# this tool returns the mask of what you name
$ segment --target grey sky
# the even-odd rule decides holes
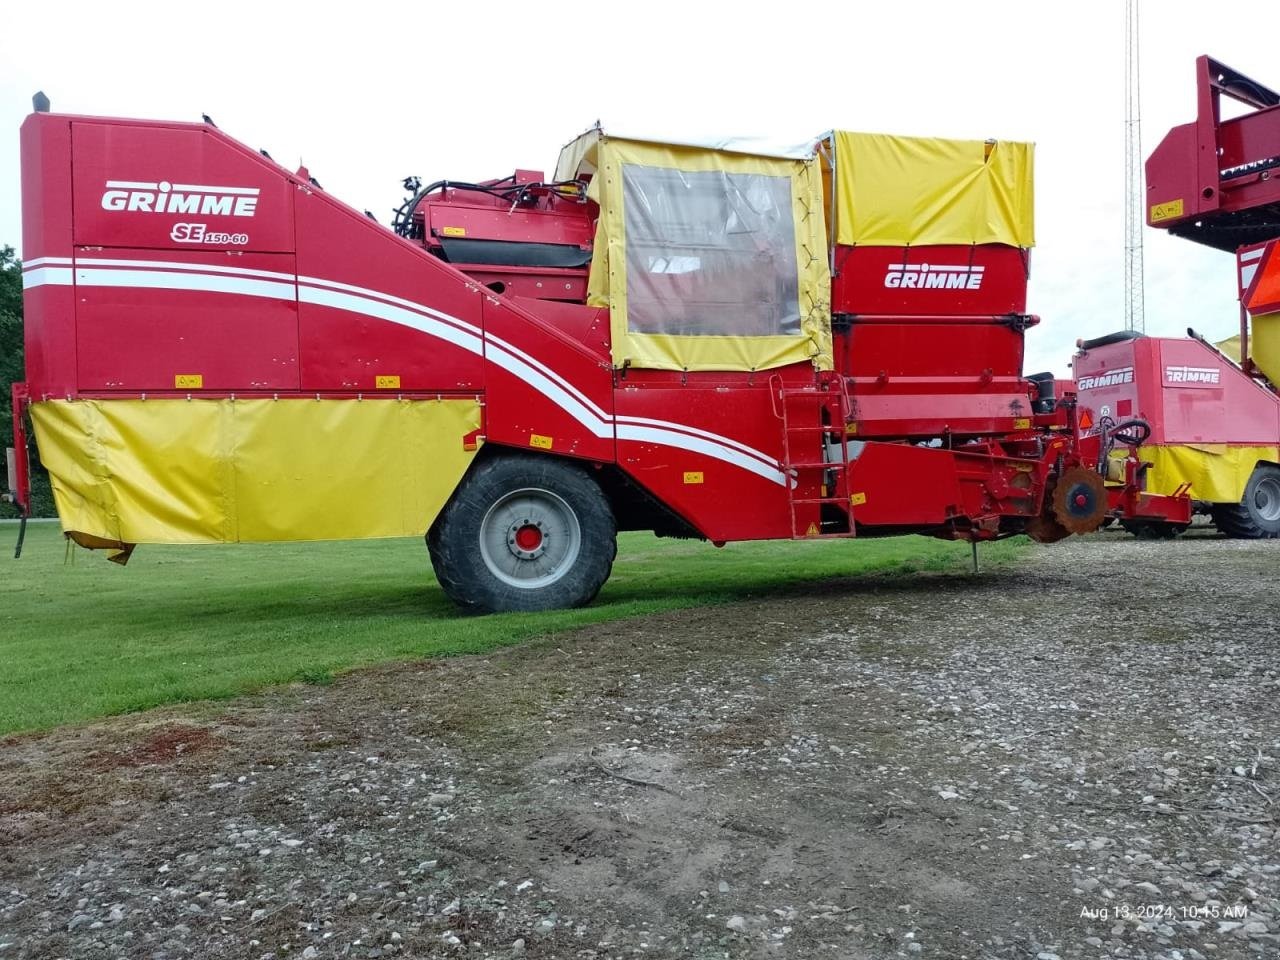
[[[10,7],[0,37],[0,198],[0,243],[20,244],[17,132],[35,89],[44,89],[58,112],[190,120],[208,112],[225,131],[292,167],[301,157],[329,192],[385,221],[400,198],[402,177],[478,179],[505,175],[517,167],[551,170],[559,147],[597,119],[614,128],[668,133],[675,139],[739,133],[795,141],[829,128],[957,137],[1031,140],[1037,142],[1037,234],[1029,305],[1045,322],[1029,334],[1027,368],[1065,371],[1075,338],[1110,332],[1123,326],[1123,1],[956,3],[952,2],[759,4],[650,1],[569,7],[475,1],[461,5],[364,2],[356,4],[182,3],[42,3]],[[1266,83],[1280,86],[1280,68],[1268,69],[1280,11],[1255,4],[1245,18],[1214,14],[1202,3],[1145,1],[1143,8],[1143,138],[1147,153],[1171,125],[1193,119],[1195,55],[1206,52]],[[1217,338],[1237,327],[1233,258],[1147,229],[1147,332],[1179,334],[1190,324]]]

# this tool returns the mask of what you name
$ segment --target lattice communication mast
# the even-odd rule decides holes
[[[1145,332],[1144,297],[1143,236],[1145,220],[1141,139],[1139,41],[1139,0],[1126,0],[1125,51],[1125,165],[1126,173],[1125,196],[1125,328]]]

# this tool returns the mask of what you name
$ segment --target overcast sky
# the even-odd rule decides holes
[[[1037,231],[1029,306],[1044,322],[1028,335],[1027,370],[1065,370],[1075,339],[1123,327],[1123,1],[1062,2],[764,3],[632,2],[541,6],[524,2],[294,4],[250,3],[48,3],[8,5],[0,37],[0,242],[20,247],[18,129],[35,90],[44,89],[57,112],[189,120],[208,112],[223,130],[291,166],[302,158],[327,191],[385,221],[400,198],[402,177],[477,179],[504,176],[517,167],[552,170],[559,147],[598,119],[613,129],[666,132],[674,139],[734,134],[798,141],[829,128],[953,137],[1036,141]],[[1268,4],[1251,4],[1245,17],[1216,14],[1205,3],[1145,1],[1142,8],[1143,153],[1173,125],[1194,119],[1194,57],[1206,52],[1272,86],[1280,86],[1280,67],[1270,68],[1280,11]],[[1146,233],[1146,330],[1176,335],[1191,325],[1217,339],[1237,328],[1233,258],[1148,229]]]

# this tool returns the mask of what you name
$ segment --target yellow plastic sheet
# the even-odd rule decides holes
[[[49,471],[63,530],[119,544],[348,539],[422,535],[456,487],[475,453],[463,449],[463,438],[480,427],[480,405],[474,400],[405,400],[93,400],[40,402],[31,407],[40,457]]]
[[[1141,458],[1154,464],[1147,473],[1148,491],[1155,494],[1170,495],[1182,482],[1191,482],[1190,496],[1194,499],[1218,503],[1239,503],[1243,497],[1245,486],[1259,461],[1280,463],[1280,446],[1246,446],[1219,444],[1197,444],[1193,445],[1143,447],[1140,452]]]
[[[1250,346],[1251,358],[1260,371],[1274,384],[1280,384],[1280,312],[1251,317]]]
[[[1216,343],[1215,346],[1219,351],[1237,363],[1240,363],[1240,353],[1241,339],[1239,333]]]
[[[999,243],[1026,248],[1034,245],[1033,144],[1006,141],[950,140],[835,131],[836,235],[838,244],[884,246]]]
[[[820,167],[816,158],[793,159],[613,138],[594,131],[567,147],[557,172],[594,173],[590,194],[601,206],[589,281],[589,304],[610,308],[614,366],[682,370],[761,370],[809,360],[819,369],[831,369],[830,281]],[[789,312],[795,316],[794,332],[760,333],[759,298],[752,296],[750,283],[759,272],[743,271],[738,282],[711,275],[699,254],[707,251],[701,216],[714,217],[703,202],[656,212],[637,188],[638,170],[645,171],[650,184],[659,184],[664,176],[696,183],[700,175],[717,175],[726,183],[749,184],[744,194],[759,187],[780,188],[789,216],[786,262]],[[743,316],[742,329],[729,332],[674,332],[641,322],[628,305],[629,291],[650,291],[664,284],[669,290],[696,289],[700,281],[704,308],[722,317]],[[690,222],[677,225],[668,238],[674,256],[644,259],[628,247],[627,222],[661,226],[686,211]],[[657,278],[627,275],[640,265],[655,272]],[[750,198],[732,217],[752,210]],[[725,234],[740,232],[736,222]],[[678,292],[668,302],[679,303]]]

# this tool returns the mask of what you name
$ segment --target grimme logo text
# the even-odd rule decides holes
[[[1094,375],[1088,375],[1080,377],[1077,384],[1077,390],[1084,391],[1133,383],[1134,369],[1130,366]]]
[[[886,288],[976,290],[980,289],[985,268],[981,266],[965,266],[918,264],[890,264],[883,282]]]
[[[123,211],[147,213],[196,214],[218,216],[251,217],[255,215],[260,188],[182,184],[175,184],[168,181],[142,182],[108,180],[101,201],[102,209],[115,212]]]
[[[1217,368],[1206,368],[1187,366],[1166,366],[1166,383],[1186,383],[1219,384],[1221,371]]]

